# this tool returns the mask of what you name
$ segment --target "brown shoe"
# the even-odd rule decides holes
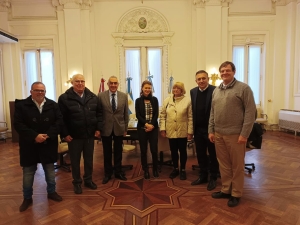
[[[31,197],[30,199],[24,199],[20,207],[19,206],[19,211],[22,212],[26,210],[27,210],[27,209],[31,204],[32,206],[33,201]]]
[[[62,201],[62,197],[61,196],[56,193],[58,192],[54,192],[49,194],[48,192],[48,199],[51,199],[58,202]]]

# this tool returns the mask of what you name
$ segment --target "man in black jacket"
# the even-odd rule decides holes
[[[207,188],[208,191],[215,189],[216,185],[217,178],[217,174],[219,170],[219,166],[216,155],[215,147],[214,143],[211,143],[208,138],[208,126],[211,108],[212,94],[216,86],[209,85],[209,79],[208,74],[205,70],[201,70],[196,73],[195,80],[198,86],[190,90],[190,94],[192,103],[193,119],[194,133],[194,137],[196,148],[197,158],[200,169],[199,178],[191,183],[191,185],[197,185],[202,184],[208,182],[208,172],[210,172],[210,178]],[[209,154],[209,160],[207,154],[207,150]]]
[[[48,198],[57,201],[62,201],[62,197],[56,193],[56,188],[54,164],[57,160],[58,136],[62,123],[62,117],[57,103],[45,97],[46,89],[44,84],[40,82],[34,82],[31,87],[31,96],[22,100],[16,100],[15,103],[14,126],[19,135],[20,157],[20,164],[23,168],[23,193],[24,199],[22,204],[19,208],[20,212],[24,211],[32,204],[33,186],[35,172],[37,169],[37,163],[41,163],[45,174],[45,178],[47,185]]]
[[[82,187],[81,189],[82,180],[80,170],[80,165],[81,153],[83,154],[84,164],[84,173],[83,178],[85,186],[91,189],[97,189],[97,185],[92,180],[94,145],[94,137],[100,137],[100,131],[101,115],[102,111],[97,96],[85,87],[85,81],[84,76],[80,74],[77,74],[72,77],[72,87],[59,97],[58,104],[63,115],[64,125],[65,125],[61,135],[64,141],[68,142],[71,162],[72,173],[74,190],[75,194],[82,194]]]

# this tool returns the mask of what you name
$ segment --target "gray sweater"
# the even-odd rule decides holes
[[[254,100],[253,94],[251,88],[246,84],[236,80],[234,80],[225,90],[221,85],[213,91],[212,101],[212,105],[210,115],[209,126],[208,133],[214,133],[216,132],[221,134],[226,135],[238,134],[246,138],[248,138],[251,132],[255,120],[256,106]]]

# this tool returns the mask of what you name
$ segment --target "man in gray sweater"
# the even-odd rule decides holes
[[[222,182],[222,187],[221,191],[212,194],[212,198],[229,198],[227,205],[233,207],[238,205],[243,192],[244,178],[244,161],[247,139],[251,132],[255,119],[256,106],[251,88],[246,84],[236,80],[234,77],[236,71],[235,66],[232,62],[226,61],[218,68],[223,82],[220,86],[216,88],[213,94],[208,133],[210,141],[215,143],[217,158],[218,159]]]

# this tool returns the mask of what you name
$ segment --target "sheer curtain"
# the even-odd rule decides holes
[[[40,81],[44,83],[46,87],[46,97],[55,101],[56,101],[56,93],[54,73],[53,54],[53,52],[49,50],[30,50],[24,52],[25,65],[27,89],[27,96],[31,95],[30,94],[31,85],[33,82]]]
[[[3,76],[3,69],[2,52],[0,48],[0,89],[1,87],[0,94],[0,121],[5,121],[5,117],[4,112],[5,114],[4,109],[5,111],[4,103],[5,105],[4,97],[4,93]],[[2,124],[0,124],[0,126],[5,126]]]
[[[147,49],[148,67],[148,71],[149,71],[151,75],[153,75],[152,81],[154,89],[154,96],[156,96],[159,102],[159,105],[161,105],[162,99],[162,49],[160,48],[149,48]]]
[[[235,78],[240,81],[243,82],[244,82],[244,72],[245,74],[244,68],[245,70],[244,66],[245,54],[245,50],[244,46],[234,46],[233,49],[233,63],[235,64],[236,68]]]
[[[248,84],[251,88],[253,92],[255,101],[256,104],[260,104],[260,77],[261,57],[261,46],[249,46],[248,71]]]
[[[140,58],[140,49],[126,49],[125,52],[125,59],[126,67],[125,65],[126,73],[126,79],[128,75],[132,78],[131,82],[131,86],[133,98],[133,101],[135,101],[140,95],[141,80]]]

